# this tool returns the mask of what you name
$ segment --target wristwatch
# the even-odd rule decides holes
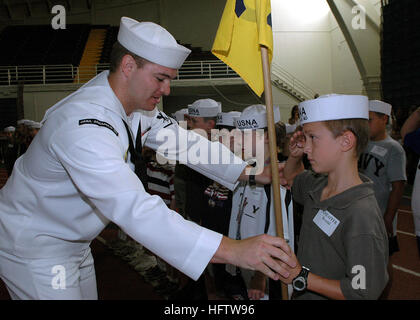
[[[307,289],[307,280],[310,269],[304,266],[302,266],[301,272],[293,279],[292,284],[293,287],[295,291],[301,292]]]
[[[255,175],[249,175],[249,185],[251,186],[255,186],[256,184],[256,182]]]

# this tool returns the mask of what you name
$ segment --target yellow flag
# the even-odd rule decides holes
[[[271,16],[271,9],[270,0],[227,0],[226,5],[219,26],[212,49],[213,54],[228,65],[245,80],[255,93],[260,97],[264,90],[263,74],[260,44],[268,48],[269,58],[269,63],[271,64],[273,48],[273,38]]]

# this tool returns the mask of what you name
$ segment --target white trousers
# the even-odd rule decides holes
[[[413,187],[411,203],[413,213],[413,217],[415,228],[415,230],[416,236],[420,237],[420,159],[419,161]]]
[[[80,300],[84,299],[91,300],[97,300],[97,293],[96,278],[93,259],[90,248],[89,248],[77,254],[57,258],[41,259],[30,259],[17,257],[0,251],[0,277],[5,283],[12,300]]]

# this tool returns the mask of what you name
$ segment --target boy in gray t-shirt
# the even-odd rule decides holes
[[[374,194],[371,181],[359,172],[357,166],[358,158],[367,145],[369,136],[368,125],[369,114],[367,97],[347,95],[330,95],[303,102],[299,105],[301,122],[304,131],[295,132],[289,143],[290,153],[284,169],[284,176],[292,186],[293,198],[304,207],[304,211],[296,260],[298,268],[288,269],[290,276],[282,281],[294,285],[294,299],[378,299],[387,284],[388,244],[384,222]],[[303,152],[307,155],[314,173],[303,170],[302,160]]]
[[[381,210],[383,216],[389,239],[389,243],[390,255],[399,250],[396,231],[397,227],[397,210],[403,194],[406,179],[406,158],[404,150],[401,145],[387,134],[386,126],[389,120],[391,113],[392,106],[382,101],[373,100],[369,102],[369,132],[370,140],[367,147],[359,159],[358,166],[360,172],[364,174],[374,182],[373,186],[378,204]]]

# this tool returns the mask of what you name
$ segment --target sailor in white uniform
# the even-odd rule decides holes
[[[159,197],[149,195],[132,169],[128,152],[130,139],[137,117],[141,119],[141,137],[144,144],[155,149],[161,141],[157,138],[161,129],[180,130],[174,121],[154,108],[162,96],[169,94],[171,81],[191,51],[177,44],[175,39],[163,28],[153,23],[145,22],[141,23],[123,16],[111,60],[111,71],[101,73],[81,88],[49,109],[45,115],[42,127],[25,154],[16,161],[12,175],[0,192],[0,275],[13,299],[97,299],[95,271],[89,245],[111,220],[118,225],[130,236],[193,279],[197,279],[209,262],[234,264],[260,270],[277,280],[284,270],[273,258],[290,261],[290,251],[283,240],[275,237],[259,237],[249,241],[233,241],[184,219],[175,212],[171,211]],[[197,170],[232,189],[239,179],[249,179],[244,173],[244,163],[233,165],[219,165],[197,164]],[[166,155],[173,158],[186,150],[175,147]],[[211,143],[203,139],[196,139],[195,143]],[[150,110],[152,115],[140,116]],[[130,131],[130,121],[134,126]],[[261,174],[260,179],[267,179]]]
[[[244,239],[258,235],[263,234],[277,235],[276,228],[276,221],[274,205],[273,186],[257,184],[251,180],[241,182],[234,191],[233,195],[231,215],[229,229],[229,237],[237,240]],[[270,163],[270,158],[267,127],[266,112],[266,107],[263,105],[253,105],[244,109],[241,115],[235,121],[237,129],[254,135],[253,141],[251,141],[251,135],[245,135],[244,144],[245,149],[253,148],[255,152],[244,152],[244,160],[254,161],[256,152],[260,154],[262,153],[254,149],[258,144],[264,148],[262,154],[265,156],[256,160],[264,162],[264,165]],[[280,186],[284,238],[293,249],[294,245],[293,208],[292,197],[285,187]],[[255,272],[242,269],[241,272],[249,289],[249,293],[253,288],[252,280],[255,284]],[[280,113],[278,107],[274,108],[274,119],[275,123],[280,122]],[[236,267],[228,266],[227,269],[233,276],[238,271]],[[252,157],[247,160],[247,154]]]

